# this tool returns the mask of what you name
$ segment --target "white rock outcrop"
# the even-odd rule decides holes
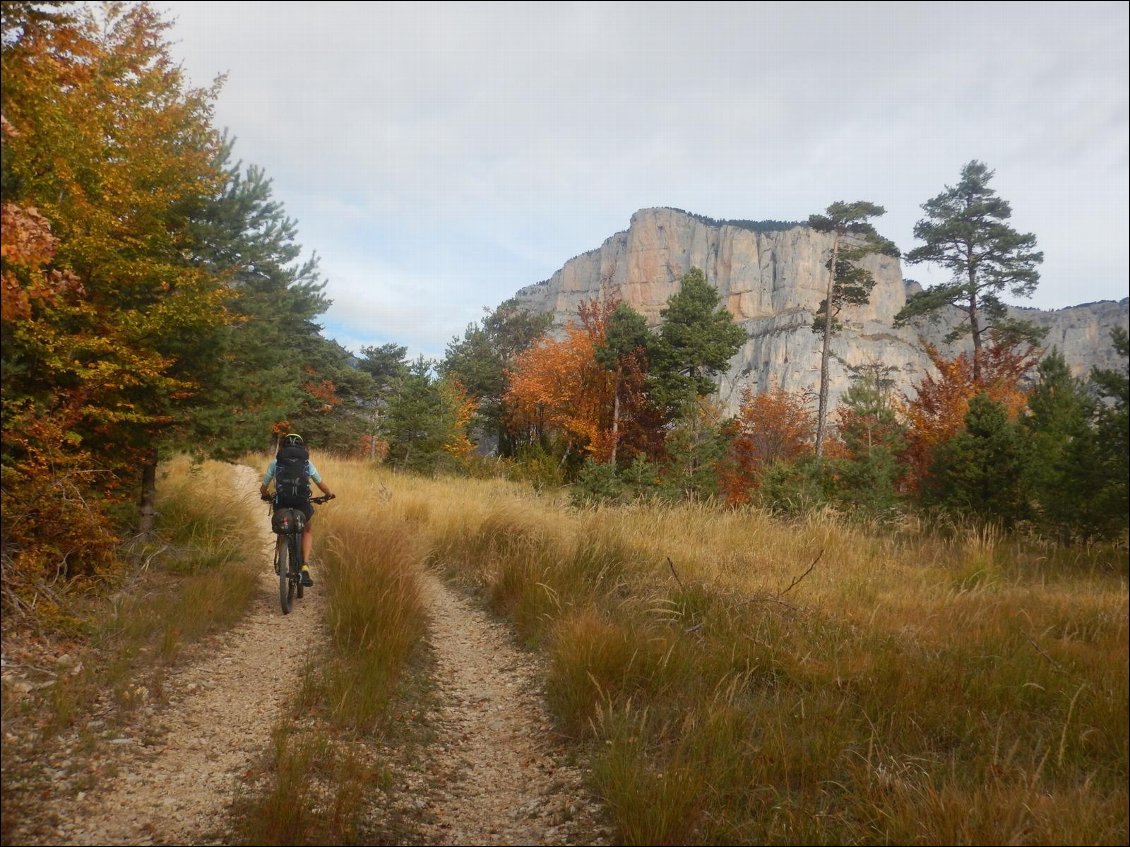
[[[719,381],[720,396],[731,412],[736,409],[745,387],[759,393],[773,386],[815,393],[819,388],[820,338],[811,331],[812,317],[824,296],[831,237],[800,224],[765,229],[747,222],[718,222],[672,208],[648,208],[633,214],[628,230],[611,235],[600,248],[572,258],[548,280],[520,289],[515,299],[533,313],[552,313],[558,327],[575,318],[580,302],[612,292],[641,313],[653,327],[661,321],[659,313],[689,268],[699,267],[721,294],[722,301],[749,336]],[[897,258],[873,255],[862,263],[874,274],[876,283],[868,305],[845,309],[840,318],[845,327],[833,340],[830,376],[831,409],[849,385],[853,368],[882,367],[899,391],[912,395],[914,384],[931,369],[920,336],[951,354],[958,352],[941,340],[958,315],[951,313],[939,321],[894,329],[893,318],[906,302],[907,290]],[[1094,365],[1109,367],[1118,363],[1110,343],[1110,327],[1128,325],[1128,301],[1104,302],[1050,312],[1018,308],[1019,315],[1049,328],[1048,346],[1057,345],[1077,374],[1084,375]]]

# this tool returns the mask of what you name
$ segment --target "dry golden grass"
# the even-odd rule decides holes
[[[513,621],[519,636],[551,657],[549,695],[561,729],[594,752],[596,787],[609,803],[620,838],[627,843],[1126,843],[1128,714],[1127,559],[1124,545],[1068,551],[959,527],[935,536],[912,523],[883,534],[869,533],[828,513],[785,524],[755,510],[718,511],[706,506],[642,506],[575,511],[563,499],[499,480],[423,479],[349,463],[318,460],[329,479],[409,534],[404,560],[427,559]]]

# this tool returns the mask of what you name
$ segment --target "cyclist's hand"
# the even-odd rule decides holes
[[[336,499],[336,494],[331,493],[326,495],[327,502],[329,500]]]
[[[273,498],[270,494],[261,494],[261,500],[265,502],[271,502]]]

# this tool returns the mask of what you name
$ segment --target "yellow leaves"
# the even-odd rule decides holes
[[[468,434],[470,424],[477,409],[477,403],[457,378],[449,378],[440,381],[439,390],[453,416],[450,439],[443,445],[443,449],[452,455],[462,458],[468,456],[474,448]]]

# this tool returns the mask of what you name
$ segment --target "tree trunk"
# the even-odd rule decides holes
[[[822,456],[828,397],[828,385],[829,379],[828,368],[832,330],[832,305],[840,239],[839,232],[834,238],[825,303],[825,323],[821,361],[819,397],[815,446],[815,452],[818,462]]]
[[[139,502],[139,522],[138,531],[141,536],[151,536],[155,528],[156,506],[156,482],[158,459],[158,454],[156,448],[151,448],[143,461],[142,470],[141,490]]]
[[[621,380],[618,368],[615,385],[614,402],[612,429],[612,445],[610,461],[615,468],[618,445],[619,431],[620,400],[619,393]]]
[[[982,340],[977,311],[977,304],[975,280],[971,271],[970,278],[970,298],[969,315],[973,345],[972,373],[975,386],[981,387]]]

